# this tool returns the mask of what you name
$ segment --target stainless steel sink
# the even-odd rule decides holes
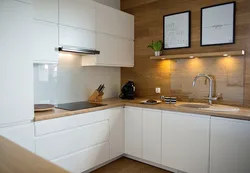
[[[223,105],[216,104],[210,105],[202,103],[191,103],[183,102],[181,103],[177,103],[175,106],[179,107],[195,109],[199,109],[209,111],[226,112],[235,112],[239,111],[239,108],[238,107]]]

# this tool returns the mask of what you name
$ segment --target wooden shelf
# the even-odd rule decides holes
[[[201,58],[218,57],[222,57],[239,56],[245,56],[245,51],[243,50],[239,50],[241,51],[232,51],[218,52],[202,53],[185,54],[170,55],[156,56],[151,56],[150,59],[155,60],[163,60],[180,59],[184,59]]]

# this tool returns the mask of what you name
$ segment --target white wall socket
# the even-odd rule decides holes
[[[155,92],[158,94],[161,93],[161,88],[155,88]]]

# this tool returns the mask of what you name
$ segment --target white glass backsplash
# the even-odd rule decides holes
[[[120,91],[120,68],[110,67],[81,67],[81,57],[65,54],[61,54],[59,58],[59,64],[34,64],[34,98],[35,104],[42,103],[50,103],[52,104],[63,103],[81,101],[87,100],[91,93],[101,84],[105,84],[104,98],[108,98],[117,97]]]

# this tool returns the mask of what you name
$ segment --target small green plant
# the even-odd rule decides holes
[[[161,51],[163,46],[163,42],[161,40],[154,42],[153,40],[152,43],[148,45],[148,48],[151,48],[155,51]]]

